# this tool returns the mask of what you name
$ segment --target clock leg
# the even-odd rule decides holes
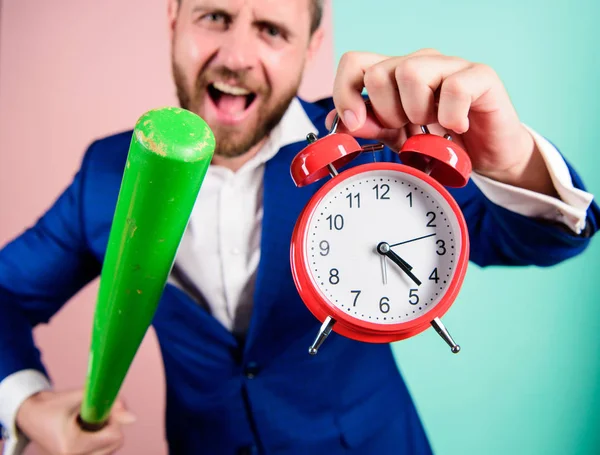
[[[431,323],[431,324],[444,341],[450,346],[453,353],[458,353],[460,350],[460,346],[456,344],[446,328],[442,322],[439,318],[435,318]]]
[[[328,316],[324,321],[320,328],[319,332],[315,340],[312,345],[309,349],[309,355],[316,355],[320,347],[324,341],[331,331],[336,321],[332,317]]]

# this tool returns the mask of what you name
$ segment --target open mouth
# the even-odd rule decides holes
[[[252,104],[256,98],[256,94],[243,87],[230,85],[223,82],[216,81],[208,85],[208,93],[212,101],[220,113],[232,117],[238,117],[246,111]]]

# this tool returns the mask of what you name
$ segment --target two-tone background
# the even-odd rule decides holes
[[[437,455],[551,455],[600,453],[600,304],[600,243],[596,240],[584,255],[551,269],[481,269],[471,266],[461,295],[444,320],[464,351],[454,357],[432,330],[395,346],[399,366],[413,394]],[[165,0],[54,0],[0,0],[0,246],[35,221],[71,180],[87,145],[94,139],[132,127],[136,119],[147,109],[176,102],[171,80]],[[566,1],[516,0],[485,2],[470,0],[411,2],[404,0],[334,0],[326,13],[327,39],[318,64],[310,69],[301,93],[310,100],[330,93],[336,63],[346,50],[361,50],[399,56],[426,46],[492,66],[501,76],[523,121],[552,140],[582,175],[592,193],[599,194],[600,102],[597,19],[600,15],[600,3],[589,0]],[[38,328],[35,333],[57,389],[83,386],[94,300],[98,282],[94,282],[73,300],[46,326]],[[154,334],[150,331],[122,389],[127,403],[138,416],[138,423],[126,430],[125,454],[166,454],[163,424],[163,374]],[[27,454],[41,453],[32,445]]]

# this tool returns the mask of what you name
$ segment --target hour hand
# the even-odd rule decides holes
[[[421,285],[421,281],[411,272],[412,268],[410,265],[393,251],[391,250],[390,245],[386,242],[380,242],[377,247],[377,252],[388,257],[396,264],[400,267],[401,270],[405,272],[408,277],[410,278],[419,286]]]

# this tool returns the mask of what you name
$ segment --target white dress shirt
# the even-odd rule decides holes
[[[262,199],[264,165],[283,146],[304,140],[309,132],[317,133],[317,129],[311,122],[298,100],[294,99],[283,118],[259,152],[235,173],[226,168],[210,165],[206,175],[189,223],[177,254],[175,272],[170,278],[170,282],[185,289],[226,328],[234,333],[245,333],[252,310],[252,298],[255,278],[260,256],[260,238],[263,213]],[[543,156],[560,199],[507,185],[473,173],[472,180],[491,201],[509,210],[523,215],[561,222],[577,235],[585,228],[586,212],[593,198],[592,194],[574,188],[566,164],[557,150],[545,139],[530,129],[538,147]],[[5,455],[18,455],[27,443],[26,438],[16,430],[15,419],[18,408],[25,399],[37,392],[51,388],[48,379],[37,370],[25,370],[14,373],[0,382],[0,422],[5,429]]]

